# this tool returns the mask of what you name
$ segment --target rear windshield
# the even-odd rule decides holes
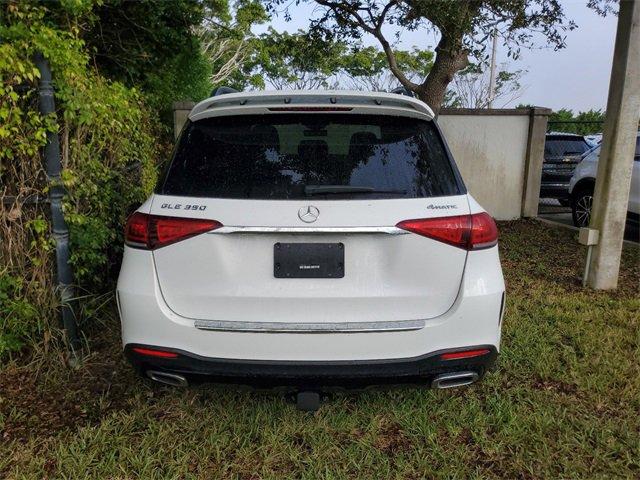
[[[558,157],[568,155],[580,155],[589,150],[590,148],[589,144],[581,137],[569,137],[567,138],[558,137],[554,138],[547,138],[545,145],[545,157]]]
[[[312,197],[320,199],[362,198],[410,198],[458,195],[462,190],[438,132],[432,122],[400,117],[341,114],[272,114],[230,117],[216,117],[191,123],[184,130],[164,180],[159,186],[159,193],[170,195],[246,199],[299,199]]]

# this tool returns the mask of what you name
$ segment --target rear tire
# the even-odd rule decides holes
[[[593,200],[593,186],[583,186],[573,194],[571,199],[572,217],[574,225],[578,227],[588,227],[589,225]]]

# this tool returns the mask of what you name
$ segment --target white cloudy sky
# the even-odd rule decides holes
[[[555,109],[566,107],[574,110],[603,109],[606,105],[607,94],[615,36],[617,17],[613,16],[602,18],[586,7],[586,0],[564,0],[565,13],[578,24],[579,28],[567,34],[567,48],[555,52],[551,49],[545,48],[523,51],[520,60],[509,63],[508,70],[523,69],[528,71],[522,82],[525,87],[522,95],[516,102],[548,107]],[[278,30],[294,31],[298,29],[305,29],[309,20],[313,15],[313,10],[308,4],[290,9],[293,19],[287,23],[281,15],[270,24]],[[436,42],[434,35],[423,32],[402,31],[401,36],[401,47],[409,48],[415,45],[420,48],[433,48]],[[500,48],[498,56],[498,63],[508,62],[504,48]],[[366,44],[377,45],[375,38],[363,38]],[[259,30],[266,29],[266,25]]]

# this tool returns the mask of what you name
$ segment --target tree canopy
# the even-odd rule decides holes
[[[168,118],[172,102],[182,100],[199,100],[207,96],[215,84],[223,81],[237,70],[244,60],[246,42],[252,25],[264,21],[267,17],[263,6],[258,2],[251,0],[241,0],[231,3],[225,0],[110,0],[94,4],[90,20],[84,24],[82,35],[98,69],[108,77],[145,92],[151,107]]]
[[[389,67],[385,53],[377,48],[369,46],[367,47],[356,47],[352,49],[345,70],[349,79],[345,83],[351,88],[375,91],[389,91],[402,85],[393,74]],[[422,50],[414,47],[410,50],[393,50],[398,66],[404,70],[406,76],[413,81],[418,81],[428,75],[433,65],[434,52],[427,50]]]
[[[494,102],[494,107],[506,107],[520,97],[524,89],[521,83],[521,79],[526,72],[522,70],[508,71],[507,65],[503,65],[497,70],[493,92],[490,91],[490,72],[481,65],[473,63],[457,73],[450,84],[443,104],[450,108],[489,108],[490,103]]]
[[[563,132],[576,133],[582,135],[588,135],[602,132],[605,114],[602,110],[597,110],[591,109],[587,111],[581,111],[575,114],[571,109],[563,108],[552,113],[549,118],[549,130]]]
[[[330,80],[342,70],[348,47],[345,42],[331,41],[326,42],[302,31],[291,34],[287,32],[280,33],[271,28],[267,32],[261,35],[253,42],[255,53],[245,68],[254,75],[259,75],[262,79],[260,87],[269,86],[276,89],[292,88],[297,89],[313,89],[335,87],[335,80]]]
[[[478,62],[485,62],[487,39],[495,32],[508,48],[509,56],[518,57],[521,48],[532,47],[539,38],[549,47],[557,49],[565,47],[565,32],[576,27],[575,23],[567,18],[559,0],[410,0],[402,2],[398,0],[297,0],[297,4],[304,3],[314,4],[320,8],[321,15],[312,21],[311,30],[327,38],[358,39],[367,34],[372,35],[379,43],[385,54],[390,70],[402,85],[427,103],[437,112],[444,101],[447,88],[457,72],[467,67],[471,58]],[[416,79],[407,74],[407,70],[399,61],[387,32],[389,26],[393,26],[437,34],[439,38],[432,67],[426,76]],[[278,6],[285,4],[284,0],[266,0],[268,8],[274,9]],[[590,0],[595,5],[603,5],[603,14],[610,8],[607,1]]]
[[[249,40],[247,44],[247,55],[235,74],[231,76],[231,86],[244,89],[253,88],[300,89],[334,88],[379,91],[388,91],[399,86],[399,82],[389,69],[385,54],[380,49],[370,46],[364,46],[360,43],[320,37],[312,32],[297,31],[293,33],[279,32],[272,28],[266,32]],[[411,78],[419,78],[427,75],[433,63],[433,52],[414,48],[410,50],[393,50],[396,57]]]

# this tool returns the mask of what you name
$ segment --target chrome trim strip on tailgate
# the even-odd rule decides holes
[[[368,322],[345,322],[311,323],[276,322],[255,322],[211,320],[195,320],[195,327],[202,330],[248,332],[279,333],[351,333],[374,332],[405,331],[422,329],[425,325],[425,320],[411,320]]]
[[[401,229],[397,227],[313,227],[272,227],[250,226],[225,226],[208,232],[210,234],[225,234],[248,233],[326,233],[331,234],[336,233],[341,234],[376,233],[394,235],[401,235],[410,233],[409,231]]]

